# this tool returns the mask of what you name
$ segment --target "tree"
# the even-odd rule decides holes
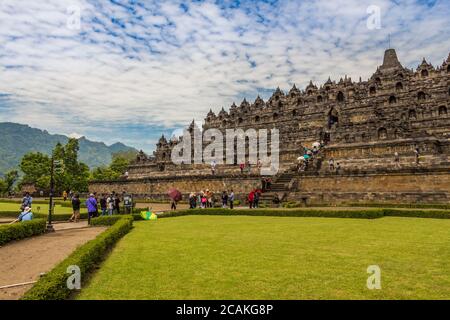
[[[120,175],[124,174],[128,167],[130,163],[129,160],[126,159],[121,157],[115,157],[117,158],[113,158],[112,162],[110,165],[110,169]]]
[[[94,169],[92,172],[91,176],[91,180],[100,181],[116,180],[121,176],[115,172],[108,167],[102,166],[104,167],[99,167]]]
[[[51,161],[49,157],[39,152],[34,153],[32,152],[24,155],[22,159],[20,164],[20,168],[24,174],[22,179],[22,183],[36,183],[37,180],[44,176],[50,176],[50,169]],[[43,187],[48,190],[49,184]]]
[[[114,161],[115,158],[121,158],[125,159],[130,163],[134,160],[136,159],[137,153],[135,150],[130,150],[128,151],[120,151],[112,154],[112,160]]]
[[[91,174],[91,180],[101,181],[105,181],[116,180],[122,176],[125,172],[130,163],[128,159],[118,156],[114,156],[112,162],[108,167],[99,167],[93,170]]]
[[[6,191],[7,193],[12,192],[13,187],[18,178],[19,175],[17,170],[11,170],[6,173],[4,179],[3,179],[6,184]]]
[[[74,139],[69,139],[68,143],[64,146],[58,142],[52,152],[54,160],[60,161],[60,170],[54,170],[55,192],[59,193],[65,190],[75,190],[79,192],[84,192],[88,190],[89,168],[85,163],[78,162],[78,150],[79,152],[78,140]],[[33,183],[38,189],[50,189],[50,183],[51,157],[38,152],[36,153],[27,153],[22,159],[20,168],[25,173],[21,183]]]
[[[6,194],[7,192],[7,184],[4,179],[1,179],[0,177],[0,195]]]

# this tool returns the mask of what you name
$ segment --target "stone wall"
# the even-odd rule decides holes
[[[443,170],[415,169],[417,170],[399,170],[392,172],[360,172],[356,171],[338,174],[324,173],[306,173],[296,176],[296,189],[291,191],[288,196],[288,201],[303,201],[307,203],[319,203],[332,204],[346,202],[378,202],[401,203],[417,202],[424,203],[450,203],[450,172]],[[207,189],[219,194],[223,191],[233,189],[238,199],[244,199],[250,190],[260,186],[261,181],[259,175],[223,175],[217,176],[167,177],[91,183],[89,192],[106,193],[114,191],[119,193],[125,191],[143,197],[154,199],[167,199],[167,191],[173,187],[178,189],[185,195]]]
[[[261,186],[261,180],[259,176],[255,175],[244,175],[214,176],[169,177],[127,180],[107,182],[95,182],[90,184],[89,189],[90,192],[96,192],[100,194],[105,193],[109,193],[113,191],[120,193],[124,191],[139,196],[155,199],[167,198],[167,191],[171,188],[176,188],[185,195],[191,192],[197,192],[208,189],[216,194],[220,194],[224,189],[228,191],[232,189],[238,198],[242,198],[253,189]]]
[[[354,202],[379,202],[402,203],[414,202],[427,203],[450,203],[450,172],[447,170],[418,170],[409,172],[363,173],[331,174],[309,175],[304,175],[297,178],[297,192],[293,192],[289,194],[289,200],[294,201],[301,201],[309,203],[329,203]]]

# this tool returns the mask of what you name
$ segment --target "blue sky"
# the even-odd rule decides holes
[[[71,134],[109,143],[120,141],[151,152],[161,132],[168,134],[195,119],[200,122],[211,108],[217,112],[223,107],[228,108],[234,100],[237,104],[245,97],[252,102],[259,93],[266,100],[277,86],[286,91],[295,83],[302,90],[310,80],[320,85],[330,77],[336,80],[347,75],[354,80],[368,78],[381,63],[383,53],[388,45],[387,38],[391,33],[391,42],[404,66],[416,68],[424,57],[435,65],[440,65],[450,52],[450,2],[446,0],[425,1],[421,0],[371,1],[350,0],[286,1],[123,1],[54,0],[30,1],[2,0],[0,4],[0,120],[23,123],[55,133]],[[380,7],[381,29],[367,29],[368,7],[374,5]],[[80,8],[80,29],[68,27],[68,21],[73,21],[74,8]]]

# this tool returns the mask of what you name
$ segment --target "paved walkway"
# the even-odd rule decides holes
[[[77,247],[94,238],[106,229],[105,227],[88,227],[86,221],[75,223],[56,223],[54,226],[56,232],[29,238],[9,243],[0,248],[0,287],[8,285],[33,281],[37,280],[41,274],[49,271],[57,264],[73,252]],[[33,284],[5,289],[0,289],[0,300],[11,299],[19,299]]]

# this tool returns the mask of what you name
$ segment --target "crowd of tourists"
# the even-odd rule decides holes
[[[258,208],[259,206],[259,200],[262,193],[262,190],[260,189],[253,189],[248,195],[247,199],[249,206],[250,209]]]
[[[192,191],[189,195],[189,205],[190,209],[201,208],[203,209],[208,208],[213,208],[218,200],[214,193],[208,189],[196,193]],[[223,191],[220,197],[222,206],[222,208],[228,208],[233,209],[234,205],[235,197],[232,189],[228,191]]]
[[[314,158],[320,151],[324,146],[324,142],[323,140],[319,142],[315,142],[312,144],[312,148],[304,147],[303,148],[303,155],[298,158],[297,159],[298,163],[297,164],[297,171],[299,172],[303,171],[307,171]]]
[[[88,213],[88,220],[94,217],[103,216],[117,214],[121,214],[121,204],[123,199],[124,212],[122,213],[128,214],[132,213],[133,203],[132,196],[123,192],[121,195],[113,191],[112,193],[108,194],[103,194],[99,197],[96,193],[91,193],[86,201],[86,206]],[[73,215],[69,221],[78,221],[79,217],[80,203],[79,196],[77,193],[72,199]]]

